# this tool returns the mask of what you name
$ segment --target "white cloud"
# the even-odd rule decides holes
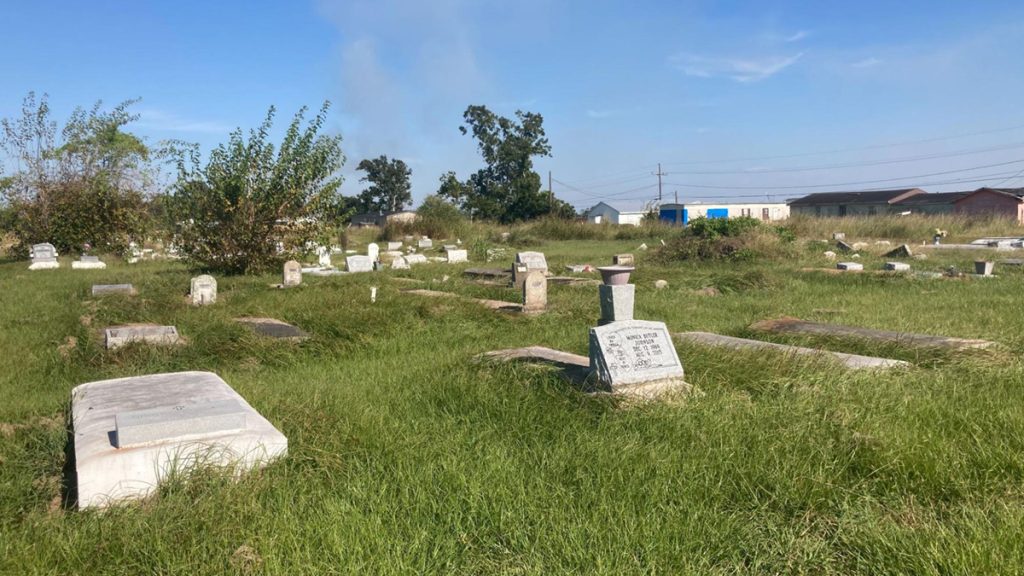
[[[751,58],[710,57],[686,53],[673,56],[670,60],[674,66],[689,76],[706,78],[725,77],[740,82],[757,82],[768,78],[778,73],[792,65],[802,57],[803,52],[792,56],[766,56]]]
[[[805,30],[800,30],[789,36],[784,38],[784,42],[789,43],[797,42],[807,37],[811,33]]]
[[[216,134],[226,134],[234,128],[221,122],[187,119],[172,113],[155,109],[147,109],[139,112],[139,120],[135,123],[137,127],[159,131]]]
[[[882,62],[880,59],[873,57],[870,57],[851,63],[850,66],[856,68],[868,68],[873,67],[878,65]]]

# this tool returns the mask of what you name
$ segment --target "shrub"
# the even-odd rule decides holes
[[[414,226],[419,232],[432,238],[448,238],[462,236],[466,228],[467,221],[457,207],[436,195],[432,195],[427,197],[417,211],[417,219]]]
[[[764,226],[759,220],[747,217],[731,219],[713,219],[699,218],[692,220],[682,234],[667,241],[665,245],[657,248],[653,256],[656,261],[667,263],[676,261],[749,260],[760,258],[773,258],[791,255],[794,251],[791,232],[785,228]]]
[[[194,147],[176,149],[179,174],[169,206],[169,214],[176,233],[176,241],[185,257],[194,265],[229,273],[246,273],[264,270],[290,255],[302,253],[310,242],[329,244],[337,223],[341,200],[337,193],[342,181],[337,172],[345,161],[340,146],[341,137],[320,135],[329,104],[325,103],[317,115],[303,128],[305,107],[295,115],[279,147],[268,142],[275,110],[272,106],[263,123],[245,139],[240,128],[232,133],[228,143],[215,148],[204,168],[199,167],[198,154]],[[284,254],[278,254],[278,242],[284,244]]]
[[[62,252],[77,252],[87,243],[101,251],[122,252],[131,240],[143,240],[151,222],[145,192],[152,182],[148,149],[139,138],[122,129],[137,118],[127,110],[135,101],[126,101],[108,111],[101,111],[101,102],[88,110],[76,109],[58,135],[56,122],[51,120],[46,95],[38,99],[31,93],[24,99],[21,119],[0,121],[0,146],[19,169],[0,183],[0,192],[6,202],[4,227],[16,237],[13,253],[24,256],[32,243],[51,242]]]

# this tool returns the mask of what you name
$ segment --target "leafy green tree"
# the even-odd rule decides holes
[[[564,207],[556,205],[541,188],[541,178],[533,169],[533,157],[538,156],[550,156],[551,148],[543,128],[543,119],[540,114],[517,111],[513,120],[495,114],[484,106],[472,104],[464,113],[465,125],[459,128],[463,134],[473,134],[486,166],[469,177],[467,181],[460,183],[451,171],[442,177],[438,194],[458,206],[473,217],[509,222],[529,219],[554,212],[565,213]]]
[[[49,241],[63,251],[74,252],[87,243],[101,250],[122,251],[131,240],[143,240],[150,223],[146,209],[147,197],[154,186],[149,150],[140,138],[124,130],[125,126],[138,118],[128,110],[138,100],[128,100],[105,112],[99,101],[90,109],[77,108],[58,133],[56,121],[52,120],[46,94],[39,98],[31,91],[23,100],[21,118],[0,120],[0,146],[14,170],[0,191],[9,211],[12,231],[19,242],[16,251],[24,253],[30,244]]]
[[[410,177],[412,172],[405,162],[399,159],[388,160],[386,154],[374,159],[362,159],[356,169],[367,173],[359,182],[370,182],[370,187],[363,191],[359,197],[361,206],[366,212],[384,211],[395,212],[412,202]]]
[[[189,261],[204,268],[229,273],[247,273],[266,270],[279,261],[278,243],[284,244],[286,254],[305,250],[307,242],[329,243],[336,225],[342,200],[338,193],[342,180],[338,173],[344,162],[340,136],[320,134],[329,106],[326,101],[318,114],[304,126],[306,108],[302,108],[294,118],[277,148],[269,139],[276,108],[271,107],[261,125],[246,137],[240,128],[231,133],[229,141],[213,150],[205,167],[200,167],[196,146],[178,146],[175,150],[179,175],[167,208],[176,232],[176,243]]]

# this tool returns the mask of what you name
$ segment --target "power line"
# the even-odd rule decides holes
[[[1009,161],[960,169],[929,173],[910,176],[871,180],[837,183],[779,186],[746,186],[740,185],[730,186],[667,183],[671,185],[690,188],[720,189],[771,190],[800,189],[830,188],[887,182],[894,182],[962,172],[1021,163],[1024,159]]]

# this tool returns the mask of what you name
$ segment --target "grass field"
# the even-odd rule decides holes
[[[586,355],[587,333],[599,314],[595,287],[549,286],[550,312],[532,318],[492,312],[467,301],[410,296],[394,275],[423,279],[423,287],[515,302],[514,290],[466,283],[460,272],[469,265],[426,265],[407,271],[306,279],[298,289],[272,290],[273,276],[219,278],[219,303],[195,309],[185,299],[191,273],[179,264],[111,262],[105,271],[28,271],[26,261],[0,263],[0,573],[7,574],[688,574],[785,573],[842,574],[1011,574],[1024,567],[1024,321],[1021,307],[1024,272],[997,265],[997,278],[981,280],[800,272],[801,268],[830,266],[820,255],[828,246],[801,242],[797,258],[736,263],[657,265],[636,239],[548,241],[514,248],[543,250],[555,271],[570,263],[605,264],[619,251],[638,254],[636,318],[665,321],[672,331],[702,330],[744,337],[755,320],[785,315],[852,325],[996,340],[1004,346],[991,352],[940,353],[852,341],[779,338],[773,340],[909,360],[915,368],[892,372],[853,372],[806,360],[678,345],[689,382],[704,392],[699,397],[627,407],[612,398],[586,396],[537,366],[474,364],[471,357],[486,350],[536,344]],[[69,509],[61,498],[70,389],[81,382],[183,369],[216,371],[289,438],[290,456],[237,482],[209,470],[166,485],[150,500],[101,512]],[[102,349],[101,328],[127,322],[174,324],[189,343],[176,348]],[[262,340],[231,321],[241,315],[274,317],[296,324],[314,336],[300,345]],[[912,263],[916,270],[969,269],[977,253],[942,252]],[[139,295],[92,299],[91,284],[133,282]],[[865,269],[880,268],[882,247],[862,251]],[[694,293],[711,285],[722,293],[714,298]],[[380,286],[376,304],[369,302],[370,285]],[[668,280],[669,289],[654,290],[656,279]]]

